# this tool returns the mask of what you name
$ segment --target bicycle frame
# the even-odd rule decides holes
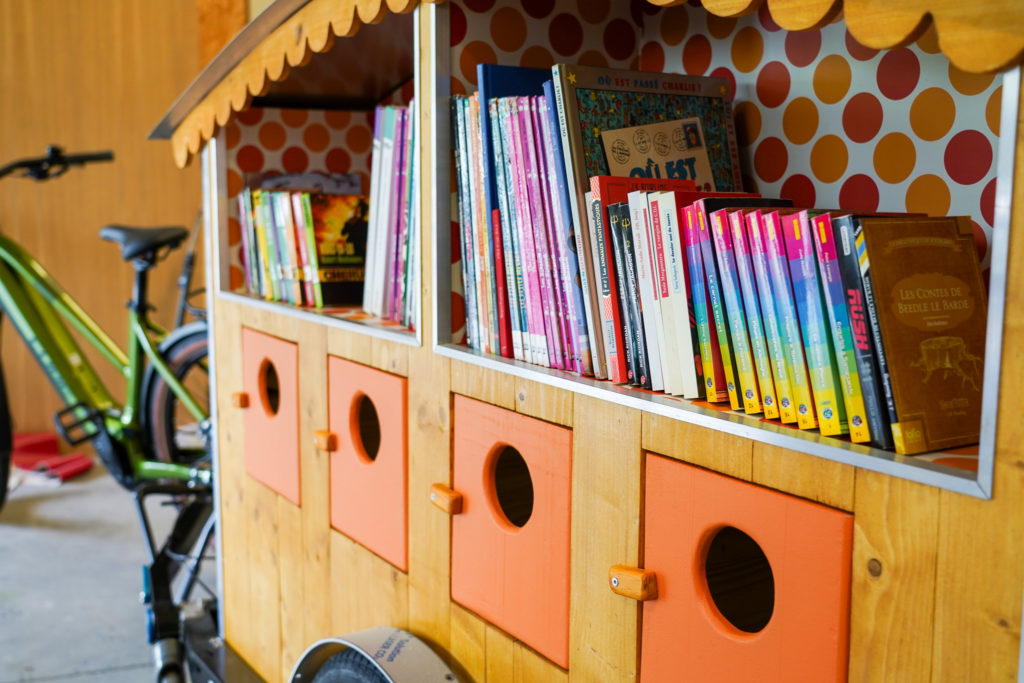
[[[103,428],[112,438],[125,446],[133,477],[140,482],[169,479],[210,484],[211,470],[157,461],[146,457],[137,414],[144,362],[149,361],[181,403],[198,422],[205,422],[208,417],[198,403],[168,367],[156,349],[159,342],[167,333],[142,313],[129,306],[129,346],[126,354],[34,258],[11,238],[0,233],[0,304],[64,402],[79,420],[87,420],[91,411],[102,416]],[[119,405],[82,352],[64,321],[78,332],[126,379],[126,398],[123,405]],[[90,421],[80,425],[87,436],[95,436],[99,427]]]

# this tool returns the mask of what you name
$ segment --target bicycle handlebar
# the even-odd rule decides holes
[[[89,163],[109,161],[114,158],[113,152],[109,150],[95,152],[72,154],[64,154],[62,148],[52,145],[47,148],[47,154],[43,157],[22,159],[0,166],[0,179],[19,170],[25,170],[21,177],[26,177],[41,181],[60,176],[72,166],[81,166]]]

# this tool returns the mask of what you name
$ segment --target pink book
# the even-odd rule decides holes
[[[312,306],[316,303],[313,278],[317,276],[313,271],[309,255],[309,251],[304,209],[301,192],[293,192],[290,197],[292,208],[295,237],[302,271],[304,276],[302,281],[304,300],[308,306]]]
[[[512,143],[512,161],[511,165],[516,177],[515,188],[516,215],[518,220],[517,230],[520,246],[520,254],[523,264],[531,355],[534,363],[546,367],[551,367],[545,340],[543,304],[534,239],[532,217],[529,211],[528,183],[524,159],[523,138],[518,98],[511,98],[510,115],[510,123]]]

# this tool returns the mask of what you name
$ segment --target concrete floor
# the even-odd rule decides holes
[[[92,470],[53,489],[25,483],[12,493],[0,514],[0,682],[138,683],[153,680],[149,646],[146,638],[145,611],[138,599],[141,586],[141,568],[147,556],[131,494],[122,489],[98,462]]]

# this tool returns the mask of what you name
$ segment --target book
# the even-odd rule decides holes
[[[870,323],[856,246],[854,217],[850,215],[838,215],[831,220],[837,249],[837,260],[843,287],[843,293],[849,317],[854,352],[871,442],[875,446],[889,450],[894,449],[886,399],[884,395],[882,377]]]
[[[543,114],[542,121],[548,165],[548,178],[553,214],[553,240],[557,245],[560,274],[566,305],[566,322],[567,334],[573,354],[574,371],[584,375],[594,375],[591,346],[588,330],[583,278],[585,274],[580,266],[572,220],[557,114],[554,104],[553,85],[550,78],[543,83],[544,96],[541,104]]]
[[[898,420],[891,424],[896,451],[901,454],[912,454],[975,443],[980,438],[982,385],[987,317],[987,299],[969,217],[922,218],[918,217],[857,218],[860,226],[858,241],[863,242],[862,271],[874,289],[874,309],[888,366]]]
[[[279,292],[281,280],[273,220],[269,207],[269,201],[265,191],[253,191],[252,195],[254,212],[253,217],[259,251],[263,268],[263,278],[267,285],[264,291],[264,299],[272,301],[280,300],[281,296]]]
[[[309,192],[294,192],[292,196],[293,206],[293,212],[296,218],[297,226],[301,225],[304,234],[302,240],[305,245],[306,259],[308,264],[307,283],[310,291],[306,293],[311,296],[312,305],[318,308],[323,307],[322,287],[319,278],[319,264],[317,258],[317,252],[311,205]]]
[[[796,425],[801,429],[812,429],[818,426],[804,351],[804,347],[795,303],[781,223],[781,216],[789,212],[777,210],[761,212],[761,237],[758,244],[763,250],[771,285],[772,299],[779,326],[779,331],[785,357],[787,376],[797,416]]]
[[[613,256],[609,251],[611,244],[610,229],[606,210],[592,189],[590,196],[590,211],[592,218],[592,228],[590,236],[592,255],[598,284],[601,333],[604,342],[605,360],[609,380],[616,383],[628,382],[625,341],[623,332],[617,285],[614,275]]]
[[[858,443],[871,441],[870,427],[861,386],[849,314],[838,259],[838,250],[830,212],[812,217],[812,234],[831,342],[839,375],[841,393],[845,406],[851,442]]]
[[[846,434],[849,430],[837,362],[831,346],[819,279],[810,220],[811,213],[806,209],[782,217],[781,221],[797,312],[820,433],[826,436]]]
[[[716,187],[706,147],[699,116],[684,119],[663,121],[620,129],[602,131],[601,136],[610,174],[617,176],[690,179],[694,181],[698,191],[715,191]]]
[[[250,187],[245,187],[238,197],[238,208],[242,242],[242,261],[246,279],[246,291],[260,297],[263,287],[263,283],[261,275],[261,265],[259,260],[255,229],[253,222],[253,207]]]
[[[691,286],[691,294],[694,306],[694,319],[698,332],[700,355],[703,368],[703,377],[706,401],[714,403],[729,401],[729,395],[717,330],[710,315],[710,308],[708,286],[705,276],[704,262],[700,244],[698,211],[694,203],[685,207],[684,247]]]
[[[769,273],[767,259],[767,250],[764,242],[761,210],[755,209],[745,214],[745,230],[748,241],[750,260],[756,288],[756,306],[747,306],[748,314],[757,307],[760,311],[771,368],[772,381],[774,385],[779,409],[779,416],[783,424],[796,423],[798,418],[789,378],[790,373],[781,335],[781,328],[774,301],[773,287]]]
[[[309,231],[307,231],[304,208],[302,198],[305,193],[294,191],[286,194],[286,200],[290,208],[296,243],[302,275],[302,300],[306,306],[316,306],[316,302],[314,266],[312,265],[309,251],[316,246],[313,241],[309,239]]]
[[[360,304],[364,290],[367,238],[368,198],[362,195],[332,195],[309,192],[310,216],[315,246],[315,259],[318,266],[316,278],[319,282],[323,305]]]
[[[673,393],[666,388],[662,354],[665,344],[662,318],[660,308],[660,283],[655,282],[655,275],[652,268],[653,260],[650,243],[650,223],[647,193],[635,191],[628,194],[628,201],[631,217],[632,244],[634,253],[638,293],[649,365],[649,373],[652,390]]]
[[[780,412],[772,375],[771,362],[760,312],[758,296],[746,233],[746,218],[743,210],[735,210],[728,213],[728,227],[735,267],[736,279],[740,294],[760,395],[765,418],[776,419],[780,417]]]
[[[456,209],[452,214],[457,217],[459,241],[461,253],[461,269],[466,315],[466,342],[472,348],[482,350],[478,325],[476,271],[472,236],[468,160],[468,153],[466,139],[464,97],[454,96],[451,100],[451,113],[453,148],[457,195],[452,199]],[[374,154],[382,153],[383,143],[379,151]],[[371,196],[371,211],[374,204]],[[373,165],[376,173],[377,163]]]
[[[764,412],[758,378],[756,370],[738,278],[736,261],[729,223],[729,209],[720,209],[709,214],[711,240],[716,259],[727,326],[732,345],[740,389],[740,401],[745,413],[752,414]]]
[[[631,237],[627,239],[627,235],[631,230],[631,221],[628,204],[620,202],[608,206],[616,277],[618,281],[620,306],[623,312],[622,318],[627,349],[627,357],[631,373],[630,381],[644,388],[651,388],[638,299],[636,289],[635,266],[633,255],[627,253],[627,244],[632,245]]]
[[[300,262],[298,246],[296,239],[290,199],[290,195],[284,191],[275,191],[268,193],[275,226],[277,233],[285,291],[285,300],[289,303],[299,306],[303,304],[302,268]]]

